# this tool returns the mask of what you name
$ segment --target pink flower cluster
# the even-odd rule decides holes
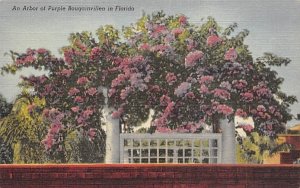
[[[150,50],[151,46],[147,43],[143,43],[139,46],[139,50],[146,51]]]
[[[265,97],[269,98],[272,97],[272,93],[270,89],[268,88],[267,87],[265,84],[261,83],[257,86],[253,87],[253,89],[259,98],[260,97]]]
[[[76,107],[72,107],[71,110],[76,113],[79,112],[79,106],[74,106]]]
[[[266,110],[265,106],[261,105],[258,105],[256,110],[258,111],[256,112],[259,117],[263,119],[269,119],[267,120],[271,119],[271,117],[267,112],[267,108]]]
[[[28,64],[34,63],[36,59],[33,55],[26,55],[25,57],[19,58],[16,60],[16,65],[19,66],[25,65]]]
[[[172,112],[175,106],[175,103],[173,102],[169,102],[166,108],[165,108],[163,116],[166,117],[168,117]]]
[[[93,87],[91,88],[89,88],[86,92],[88,95],[93,96],[97,93],[97,89]]]
[[[196,42],[193,40],[189,38],[190,39],[186,39],[187,45],[187,50],[189,51],[193,50],[196,46]]]
[[[111,87],[113,87],[113,88],[118,86],[125,81],[127,77],[123,74],[119,74],[118,77],[113,80],[112,81]]]
[[[216,89],[212,92],[214,92],[214,97],[218,97],[218,98],[226,100],[230,99],[230,94],[227,90],[221,89],[217,89],[219,88]]]
[[[167,33],[163,40],[163,44],[164,43],[169,46],[169,52],[173,51],[172,44],[175,40],[175,36],[176,38],[175,34],[168,33],[168,35]]]
[[[119,110],[114,111],[111,116],[113,119],[117,119],[121,117],[121,116],[124,112],[124,110],[121,106],[120,108],[117,109]]]
[[[232,83],[233,87],[240,90],[246,87],[248,84],[246,80],[241,80],[243,79],[239,80],[236,80],[232,81]]]
[[[77,84],[82,85],[83,85],[89,82],[89,79],[86,77],[80,77],[79,79],[78,77]]]
[[[134,73],[132,74],[131,74],[129,79],[132,87],[134,88],[138,88],[141,91],[143,91],[148,88],[146,84],[144,84],[144,80],[142,78],[142,74],[140,73]]]
[[[235,61],[237,59],[238,55],[235,49],[234,48],[230,48],[225,54],[224,56],[225,60],[231,61]]]
[[[161,55],[164,55],[168,53],[169,51],[170,53],[170,46],[163,44],[157,44],[159,45],[154,45],[150,50],[153,52],[155,52]]]
[[[175,131],[179,133],[189,133],[189,130],[183,125],[181,126],[178,127],[178,129],[177,127]]]
[[[70,77],[72,73],[73,69],[64,69],[62,70],[61,70],[60,74],[63,76]]]
[[[44,75],[36,77],[38,78],[38,82],[42,84],[48,79],[48,77]]]
[[[233,113],[233,109],[230,107],[226,105],[222,104],[223,105],[218,105],[216,110],[217,110],[218,113],[223,114],[227,116],[232,114]]]
[[[248,133],[252,132],[252,131],[254,128],[252,125],[248,124],[244,125],[240,125],[241,129],[242,127],[244,131]]]
[[[186,123],[182,125],[175,129],[176,132],[183,133],[194,133],[202,126],[201,123],[189,122],[187,123]]]
[[[163,106],[167,106],[171,101],[170,97],[166,95],[162,95],[160,98],[160,105]]]
[[[260,112],[266,112],[266,109],[264,105],[258,105],[257,107],[257,111]]]
[[[183,16],[180,16],[178,20],[179,20],[180,25],[186,25],[187,23],[187,17],[182,15]]]
[[[194,67],[199,60],[201,60],[204,54],[202,51],[197,50],[189,53],[188,53],[186,57],[185,58],[185,67],[187,68]]]
[[[191,84],[187,82],[184,82],[182,83],[175,89],[174,94],[179,97],[183,97],[188,91],[191,87]]]
[[[59,133],[60,129],[62,128],[62,124],[58,123],[56,124],[51,124],[49,131],[49,133],[54,135]]]
[[[184,29],[182,28],[176,28],[172,30],[172,34],[174,34],[176,36],[181,35],[179,34],[183,33]]]
[[[74,53],[72,49],[68,49],[64,51],[64,55],[65,61],[66,62],[69,64],[72,64],[73,60],[73,57]]]
[[[167,127],[167,119],[169,115],[170,117],[170,113],[171,114],[173,110],[175,105],[174,102],[169,102],[163,113],[160,118],[155,119],[153,123],[156,127],[156,131],[158,132],[165,133],[171,132],[171,129]]]
[[[73,88],[70,89],[68,93],[70,96],[73,96],[79,93],[81,91],[78,89],[73,87]]]
[[[87,46],[80,40],[76,40],[75,42],[75,46],[81,50],[81,51],[85,52],[87,50]]]
[[[130,64],[134,65],[135,66],[138,64],[140,64],[144,62],[145,60],[145,59],[142,55],[138,55],[133,57],[130,59]]]
[[[98,47],[94,47],[91,51],[90,55],[90,59],[93,60],[97,60],[98,59],[100,55],[102,50]]]
[[[240,117],[245,118],[248,116],[246,112],[242,109],[238,108],[235,113],[235,115]]]
[[[65,115],[56,109],[52,108],[54,109],[47,110],[49,109],[44,110],[44,115],[51,123],[50,129],[49,129],[45,139],[43,140],[42,141],[43,146],[44,144],[46,150],[48,150],[52,148],[53,144],[59,144],[60,141],[58,136],[59,132],[63,129],[63,125],[61,122]]]
[[[232,89],[232,85],[227,81],[223,81],[222,83],[221,81],[220,87],[225,89],[230,90]]]
[[[185,97],[190,99],[194,99],[196,97],[194,93],[193,92],[189,92],[185,94]]]
[[[150,34],[150,36],[154,38],[158,38],[159,36],[167,33],[168,31],[166,26],[158,24],[153,24],[153,30]]]
[[[51,84],[46,84],[44,87],[44,93],[43,91],[42,96],[45,96],[50,94],[51,96],[53,93],[53,85]]]
[[[81,111],[79,115],[76,116],[77,124],[78,122],[79,126],[87,126],[88,124],[87,120],[89,120],[94,113],[95,112],[92,106],[88,106],[88,107]]]
[[[83,103],[84,101],[84,99],[80,96],[76,96],[74,100],[74,102],[79,103]]]
[[[132,88],[130,87],[125,87],[125,89],[122,89],[120,94],[120,98],[123,100],[125,100],[130,93],[132,92]]]
[[[214,34],[212,35],[211,35],[207,38],[207,42],[206,42],[208,46],[212,47],[213,46],[223,41],[222,40],[222,39],[216,35]]]
[[[94,140],[97,132],[97,129],[95,128],[90,128],[88,132],[88,136],[90,140]]]
[[[108,97],[112,97],[116,92],[116,89],[114,88],[110,88],[112,89],[109,89],[108,93]]]
[[[41,143],[44,145],[44,146],[46,150],[47,151],[51,149],[55,141],[54,137],[55,136],[51,134],[47,134],[44,140],[43,139]]]
[[[87,119],[92,115],[93,115],[94,112],[95,111],[90,108],[87,108],[84,112],[83,110],[83,115],[82,113],[83,118]]]
[[[164,126],[163,126],[157,126],[156,130],[156,132],[161,133],[169,133],[173,131],[168,127]],[[156,124],[159,125],[164,124],[166,123],[158,122],[160,119],[156,121]]]
[[[243,101],[248,102],[249,102],[253,101],[254,97],[254,95],[253,94],[249,92],[247,92],[239,94],[241,95]]]
[[[155,92],[153,93],[160,92],[162,90],[159,85],[152,85],[154,86],[150,86],[149,89],[150,92]]]
[[[36,50],[37,53],[41,55],[46,55],[44,54],[49,53],[49,51],[43,48],[40,48]]]
[[[212,76],[201,76],[199,82],[201,84],[210,84],[214,79],[214,77]]]
[[[274,114],[274,113],[276,110],[275,106],[270,106],[269,108],[269,112],[272,114]]]
[[[206,94],[210,93],[209,90],[209,89],[205,84],[201,84],[200,89],[199,87],[199,92],[202,94]]]
[[[270,106],[269,108],[269,112],[276,117],[280,119],[284,118],[283,117],[279,111],[275,109],[277,108],[274,106]]]
[[[166,81],[167,81],[169,85],[173,85],[174,82],[176,82],[177,78],[175,74],[173,73],[169,73],[171,72],[167,73],[166,77]]]

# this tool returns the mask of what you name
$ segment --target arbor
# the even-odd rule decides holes
[[[219,119],[226,118],[232,121],[234,116],[246,117],[251,116],[255,123],[255,131],[262,135],[274,136],[283,129],[282,125],[292,117],[287,110],[290,104],[296,101],[295,97],[286,95],[280,91],[280,85],[283,81],[271,67],[276,66],[287,65],[291,60],[267,53],[262,57],[254,60],[243,39],[250,33],[246,30],[234,34],[236,23],[223,30],[212,17],[199,26],[191,25],[184,15],[166,16],[161,11],[152,15],[145,15],[134,24],[123,28],[122,33],[111,26],[104,26],[98,29],[96,33],[97,39],[89,32],[70,34],[70,45],[62,48],[63,58],[54,57],[49,50],[41,48],[36,50],[28,49],[26,53],[11,52],[13,63],[2,68],[4,72],[14,72],[25,67],[32,67],[48,71],[48,75],[23,77],[24,81],[33,88],[36,97],[46,99],[45,109],[43,113],[50,123],[50,127],[47,135],[43,142],[46,148],[50,153],[55,154],[64,162],[66,148],[65,141],[67,137],[75,131],[81,132],[86,138],[92,141],[96,138],[103,138],[105,134],[101,130],[103,108],[106,104],[116,110],[110,115],[116,119],[120,118],[124,125],[136,125],[147,119],[150,109],[154,110],[152,130],[160,132],[200,132],[204,123],[212,125],[214,132],[219,132]]]

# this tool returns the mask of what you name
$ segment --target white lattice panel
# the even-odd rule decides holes
[[[153,134],[120,134],[120,157],[121,163],[221,163],[221,153],[222,143],[221,134],[211,134],[207,133],[203,134],[182,134],[178,133],[166,134],[157,133]]]

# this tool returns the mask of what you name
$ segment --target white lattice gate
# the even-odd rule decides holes
[[[159,133],[151,134],[120,134],[120,162],[123,163],[221,163],[222,147],[222,135],[214,133],[196,134],[182,134],[178,133],[166,134]]]

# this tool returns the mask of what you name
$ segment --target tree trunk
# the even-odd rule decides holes
[[[223,118],[219,120],[219,124],[222,131],[222,163],[227,164],[235,164],[236,162],[236,147],[235,130],[235,126],[234,121],[230,121],[226,118]]]
[[[111,113],[115,110],[113,108],[109,108],[107,104],[108,104],[107,88],[102,88],[103,93],[105,97],[105,105],[103,109],[103,116],[105,120],[106,132],[106,146],[105,163],[110,163],[108,164],[115,163],[120,163],[120,128],[119,119],[114,119],[111,117]]]
[[[113,119],[111,116],[111,111],[113,110],[105,109],[103,110],[107,112],[105,113],[104,113],[106,121],[105,123],[106,127],[106,148],[105,163],[120,163],[120,132],[119,119]]]

